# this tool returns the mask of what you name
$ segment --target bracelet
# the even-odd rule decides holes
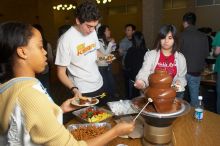
[[[78,87],[73,86],[73,87],[70,88],[71,93],[73,89],[77,89],[78,91]]]
[[[148,87],[147,86],[146,82],[143,80],[142,80],[144,83],[144,88]]]

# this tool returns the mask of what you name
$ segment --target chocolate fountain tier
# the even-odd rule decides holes
[[[176,92],[173,88],[161,89],[154,88],[148,87],[147,89],[146,87],[145,94],[146,98],[148,98],[149,97],[153,99],[153,103],[155,107],[157,112],[162,113],[171,112],[173,107],[173,103],[175,102]]]
[[[175,99],[172,105],[172,109],[170,112],[164,113],[158,113],[155,109],[154,105],[152,104],[148,105],[142,113],[141,113],[147,123],[151,125],[159,127],[163,127],[171,125],[172,123],[175,119],[176,118],[185,114],[189,112],[190,110],[190,104],[187,102],[183,100],[177,99]],[[146,103],[147,101],[146,97],[137,97],[132,100],[132,107],[136,110],[140,111]]]

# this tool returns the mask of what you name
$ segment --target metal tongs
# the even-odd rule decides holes
[[[150,102],[153,102],[152,98],[148,98],[148,101],[141,110],[138,114],[133,120],[135,123],[136,120],[142,112],[147,106]]]

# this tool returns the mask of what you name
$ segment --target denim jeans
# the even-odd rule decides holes
[[[217,82],[215,83],[217,83],[216,87],[217,97],[217,104],[216,102],[217,106],[217,113],[220,114],[220,72],[218,72],[217,75]]]
[[[189,95],[191,100],[190,104],[195,107],[198,103],[199,102],[198,98],[199,94],[199,90],[200,84],[201,76],[193,76],[189,74],[186,74],[187,83],[189,90]]]

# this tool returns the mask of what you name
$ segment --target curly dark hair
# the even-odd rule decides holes
[[[163,40],[170,31],[173,37],[174,41],[172,52],[174,54],[177,50],[179,53],[179,41],[178,39],[176,27],[173,25],[169,24],[167,25],[163,25],[160,29],[155,42],[154,44],[154,48],[158,51],[159,50],[161,50],[161,40],[162,38]]]
[[[86,0],[88,1],[85,1],[77,7],[75,14],[75,17],[79,19],[78,20],[81,22],[79,23],[83,23],[87,21],[87,22],[99,20],[101,17],[99,10],[97,6],[94,2],[90,1]]]
[[[4,80],[6,80],[12,77],[12,70],[13,56],[15,53],[18,47],[25,46],[27,45],[30,39],[33,35],[32,31],[33,27],[29,24],[25,24],[20,22],[7,22],[0,24],[0,63],[5,64],[7,76],[4,76]]]

